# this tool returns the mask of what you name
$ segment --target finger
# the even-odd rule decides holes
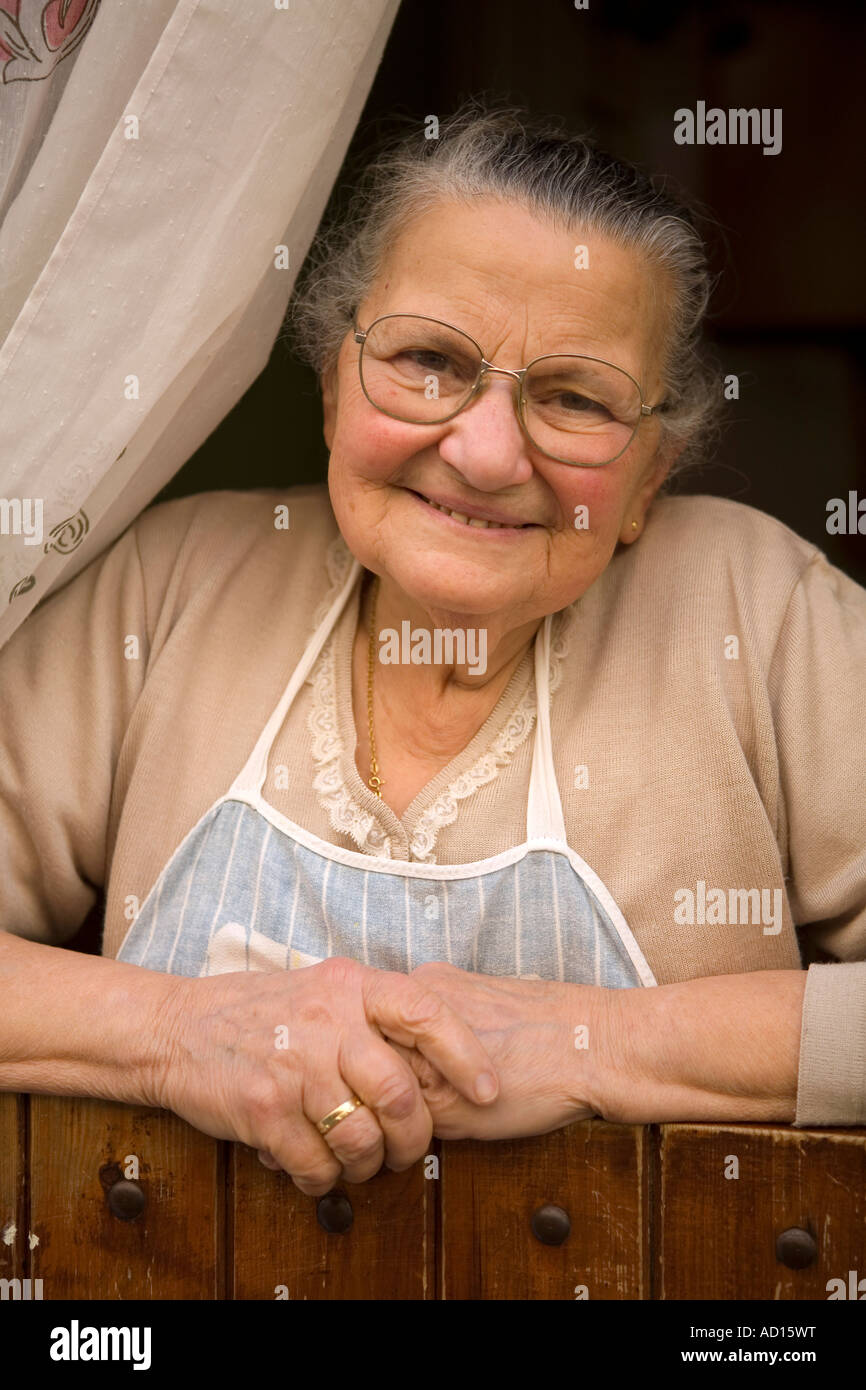
[[[281,1171],[280,1166],[276,1159],[267,1150],[259,1150],[258,1157],[262,1165],[272,1170]]]
[[[324,1142],[340,1166],[342,1180],[349,1183],[361,1183],[375,1175],[383,1165],[385,1147],[384,1136],[375,1113],[365,1102],[333,1126],[324,1137]],[[353,1091],[353,1083],[341,1073],[333,1072],[327,1080],[322,1076],[311,1077],[304,1088],[304,1110],[313,1126],[349,1098]]]
[[[299,1190],[308,1195],[320,1196],[330,1191],[341,1175],[341,1165],[324,1139],[315,1127],[299,1109],[293,1107],[291,1111],[284,1110],[258,1117],[257,1130],[264,1144],[260,1151],[273,1159],[277,1167],[288,1173]]]
[[[456,1103],[463,1107],[465,1102],[454,1087],[424,1055],[415,1049],[404,1048],[401,1044],[390,1041],[386,1044],[405,1060],[418,1082],[423,1100],[431,1116],[434,1136],[440,1134],[439,1125],[447,1109]],[[494,1107],[485,1113],[493,1113]]]
[[[431,1089],[456,1094],[453,1088],[434,1064],[415,1048],[407,1048],[396,1042],[388,1041],[387,1045],[404,1060],[417,1080],[421,1090],[422,1098],[426,1100],[426,1093]]]
[[[345,1036],[340,1046],[339,1065],[341,1074],[358,1095],[363,1097],[370,1112],[375,1116],[383,1144],[383,1157],[389,1168],[399,1172],[411,1166],[427,1153],[433,1130],[433,1122],[412,1067],[370,1026]],[[341,1123],[333,1133],[343,1128]]]
[[[496,1099],[499,1087],[495,1068],[487,1052],[472,1030],[436,992],[397,972],[381,971],[364,975],[362,982],[367,1017],[389,1038],[406,1046],[416,1047],[431,1061],[465,1098],[476,1104],[487,1104]],[[480,1084],[484,1075],[491,1078],[489,1088],[485,1091]]]

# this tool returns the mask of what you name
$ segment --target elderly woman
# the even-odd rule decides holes
[[[417,1162],[432,1136],[498,1138],[545,1133],[592,1114],[625,1122],[728,1119],[850,1124],[866,1121],[866,704],[866,593],[777,520],[736,502],[663,494],[665,483],[706,442],[722,386],[697,341],[710,284],[694,219],[636,171],[546,124],[472,106],[442,126],[438,142],[401,138],[369,169],[343,222],[320,239],[294,306],[297,337],[322,375],[329,487],[202,494],[152,507],[105,553],[35,612],[2,653],[2,895],[0,1085],[7,1089],[108,1097],[169,1108],[208,1134],[245,1142],[309,1194]],[[58,951],[106,885],[103,957]],[[803,945],[834,958],[804,970]]]

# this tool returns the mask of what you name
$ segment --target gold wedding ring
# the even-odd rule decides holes
[[[365,1104],[357,1095],[353,1095],[350,1099],[344,1102],[324,1116],[317,1124],[317,1128],[323,1136],[327,1135],[333,1127],[339,1123],[356,1109]]]

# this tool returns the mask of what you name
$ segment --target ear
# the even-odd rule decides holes
[[[337,375],[336,366],[332,365],[321,377],[320,384],[322,395],[324,423],[323,431],[326,444],[329,450],[331,449],[336,425],[337,403]]]
[[[676,446],[672,446],[658,454],[644,482],[633,496],[619,536],[620,543],[630,544],[639,538],[643,530],[647,513],[652,502],[686,444],[682,443]],[[635,521],[638,523],[636,527],[631,524]]]

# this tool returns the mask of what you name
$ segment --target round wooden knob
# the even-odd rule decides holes
[[[536,1238],[542,1243],[553,1246],[561,1245],[569,1236],[571,1227],[568,1213],[561,1207],[551,1204],[546,1204],[537,1209],[531,1219],[531,1229]]]
[[[806,1268],[813,1263],[817,1257],[817,1244],[815,1238],[805,1229],[794,1227],[783,1231],[776,1239],[776,1258],[787,1267],[794,1269]]]
[[[141,1187],[135,1182],[122,1179],[113,1184],[108,1190],[107,1197],[109,1208],[116,1218],[123,1221],[132,1221],[141,1215],[146,1206],[146,1196]]]
[[[329,1192],[317,1201],[317,1218],[319,1223],[327,1233],[346,1233],[351,1227],[354,1219],[352,1206],[346,1194],[335,1192]]]

